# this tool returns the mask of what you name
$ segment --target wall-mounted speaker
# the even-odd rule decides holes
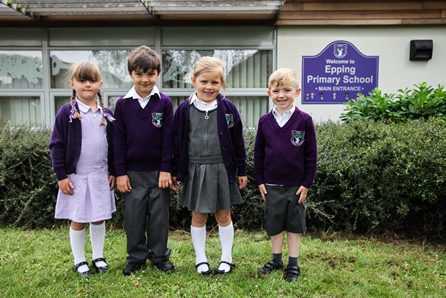
[[[410,45],[410,61],[426,61],[432,59],[433,47],[433,40],[411,40]]]

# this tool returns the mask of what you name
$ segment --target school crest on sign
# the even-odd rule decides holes
[[[333,53],[335,57],[339,59],[344,58],[347,54],[347,45],[343,43],[344,44],[339,43],[335,43],[337,44],[334,44],[334,51]]]
[[[303,131],[299,131],[293,130],[292,133],[291,143],[295,146],[299,146],[303,144],[305,140],[305,132]]]
[[[227,121],[228,128],[232,128],[234,125],[233,115],[231,114],[225,114],[226,118],[226,123]]]
[[[156,127],[160,128],[162,127],[163,113],[152,113],[152,124]]]

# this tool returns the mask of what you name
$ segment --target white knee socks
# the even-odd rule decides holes
[[[82,230],[73,230],[70,226],[70,242],[74,259],[74,263],[75,265],[81,262],[82,262],[86,261],[85,256],[85,239],[86,237],[85,228]],[[82,266],[78,268],[78,271],[82,273],[88,271],[89,269],[87,265],[82,265]]]
[[[94,260],[98,258],[103,258],[103,253],[105,234],[105,222],[102,222],[104,223],[98,225],[90,224],[90,238],[92,249],[92,260]],[[96,263],[96,266],[101,267],[105,267],[107,264],[101,261]]]
[[[224,227],[223,227],[219,225],[219,232],[222,249],[221,261],[225,261],[229,263],[232,263],[232,250],[234,234],[233,224],[232,221],[231,222],[228,226]],[[227,272],[230,270],[230,266],[227,264],[223,263],[222,262],[218,268],[218,269]]]
[[[207,258],[205,253],[206,235],[206,225],[202,227],[197,227],[191,226],[191,235],[194,248],[196,256],[196,264],[202,263],[203,262],[207,262]],[[202,265],[198,266],[197,271],[199,273],[207,271],[209,268],[205,265]]]

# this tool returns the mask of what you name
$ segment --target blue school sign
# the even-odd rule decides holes
[[[331,43],[319,54],[315,56],[303,56],[302,65],[302,92],[301,94],[302,104],[341,104],[353,98],[356,98],[358,93],[367,94],[377,87],[378,81],[378,56],[365,56],[350,42],[339,40]]]

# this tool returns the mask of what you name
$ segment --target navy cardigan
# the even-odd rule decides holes
[[[58,181],[65,179],[70,174],[76,173],[76,166],[80,156],[82,140],[81,120],[77,119],[72,119],[72,108],[71,104],[67,104],[60,109],[57,113],[51,139],[48,146],[51,154],[53,171],[55,172]],[[113,146],[113,123],[106,117],[107,122],[106,131],[108,146],[108,168],[109,174],[115,176]],[[105,112],[112,116],[112,111],[105,107]],[[79,110],[77,103],[76,104],[76,109]]]
[[[237,176],[247,176],[246,171],[246,154],[243,133],[243,128],[240,116],[235,104],[220,94],[216,99],[218,104],[217,111],[217,122],[219,142],[223,159],[228,175],[229,183],[235,183]],[[172,167],[172,176],[176,176],[178,181],[184,181],[187,174],[189,160],[188,157],[188,122],[191,103],[189,98],[180,104],[175,113],[174,120],[174,142],[175,146]]]

